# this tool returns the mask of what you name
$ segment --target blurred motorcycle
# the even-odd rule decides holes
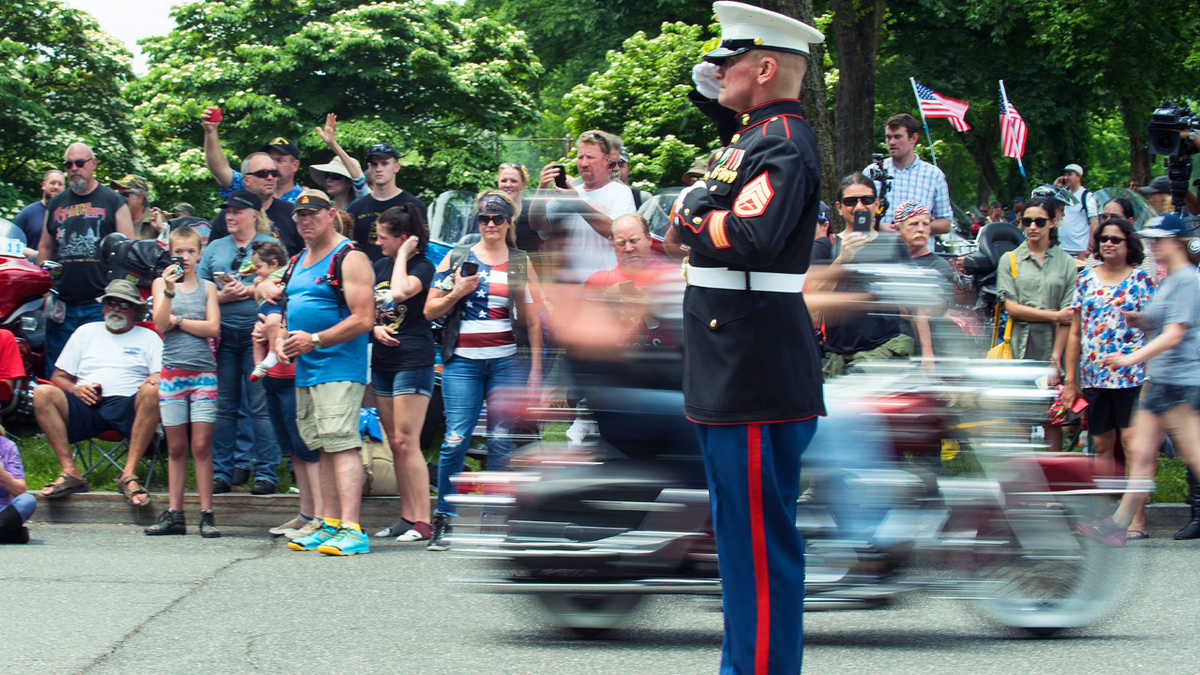
[[[45,334],[44,297],[51,289],[53,277],[62,270],[58,263],[49,261],[40,266],[31,263],[23,254],[23,241],[11,239],[0,239],[0,329],[8,330],[14,335],[24,368],[24,375],[9,388],[6,383],[0,383],[0,419],[8,423],[18,419],[32,420],[32,388],[45,371]]]

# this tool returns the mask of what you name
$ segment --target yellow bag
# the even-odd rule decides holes
[[[1012,359],[1011,338],[1013,320],[1010,314],[1007,321],[1002,342],[998,343],[988,351],[986,359]],[[991,343],[995,344],[998,332],[998,323],[1001,312],[1001,301],[997,299],[994,312],[993,329]],[[1012,274],[1015,280],[1017,274],[1017,265],[1014,252],[1009,252]]]

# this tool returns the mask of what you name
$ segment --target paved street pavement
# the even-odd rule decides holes
[[[684,598],[654,599],[629,626],[602,640],[582,640],[547,624],[528,599],[477,594],[447,581],[450,576],[480,573],[479,563],[390,541],[375,546],[373,554],[344,559],[289,551],[283,543],[257,531],[229,529],[219,541],[196,536],[149,538],[131,525],[37,525],[31,545],[0,547],[0,644],[4,644],[4,673],[171,673],[441,673],[570,675],[716,673],[719,658],[721,617],[711,604]],[[1145,580],[1131,603],[1112,620],[1042,641],[984,623],[960,602],[913,597],[886,610],[811,613],[806,618],[805,673],[970,674],[1197,673],[1196,625],[1200,610],[1200,542],[1173,542],[1165,530],[1138,545],[1146,557]]]

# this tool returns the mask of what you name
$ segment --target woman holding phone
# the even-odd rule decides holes
[[[451,519],[457,515],[454,505],[446,498],[455,492],[451,477],[460,472],[485,396],[488,403],[488,470],[506,471],[512,450],[511,433],[516,416],[514,393],[526,378],[532,392],[540,387],[541,359],[541,333],[536,294],[537,278],[524,252],[516,248],[512,220],[516,207],[511,197],[501,190],[486,190],[476,202],[475,215],[482,239],[473,245],[456,247],[440,262],[424,308],[425,317],[430,320],[446,317],[442,348],[443,365],[442,390],[445,407],[446,435],[440,451],[438,474],[438,498],[429,550],[447,550]],[[518,355],[518,348],[529,347],[531,364],[525,365]]]
[[[169,233],[170,251],[175,260],[152,285],[154,329],[162,335],[162,369],[159,382],[160,415],[168,446],[169,507],[154,525],[145,529],[147,535],[186,534],[186,525],[183,510],[190,428],[190,445],[201,506],[200,533],[205,538],[220,537],[213,515],[213,468],[211,445],[217,406],[217,362],[208,340],[220,334],[220,312],[216,284],[199,278],[195,269],[201,254],[201,237],[194,229],[183,227]]]

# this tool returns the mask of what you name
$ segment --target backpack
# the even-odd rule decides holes
[[[162,248],[156,239],[141,240],[137,239],[130,239],[119,233],[112,233],[102,239],[99,247],[102,261],[106,267],[106,281],[125,279],[142,288],[150,288],[155,278],[159,277],[165,269],[170,257],[169,253]]]
[[[507,280],[512,312],[511,321],[516,344],[519,349],[528,345],[528,335],[524,320],[523,309],[528,271],[528,254],[520,249],[509,248],[508,269]],[[443,364],[448,363],[453,354],[458,338],[461,321],[462,305],[458,303],[444,319],[441,335],[441,351]],[[469,257],[471,245],[457,246],[451,251],[449,269],[456,272]]]
[[[343,308],[349,312],[345,299],[345,292],[343,284],[342,266],[345,258],[351,251],[362,250],[351,240],[347,240],[347,244],[334,254],[330,261],[330,268],[327,274],[317,279],[317,283],[327,282],[334,291],[338,302],[339,310]],[[280,304],[285,317],[287,310],[287,295],[286,290],[288,282],[301,254],[297,254],[290,258],[288,267],[281,280],[280,284],[284,291]]]

